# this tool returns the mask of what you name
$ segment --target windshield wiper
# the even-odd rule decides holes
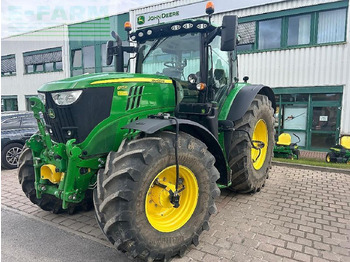
[[[161,41],[164,42],[168,37],[164,38],[163,39],[161,38],[154,42],[144,57],[142,61],[143,63],[147,57],[148,57],[152,50],[153,51],[160,43],[161,45]]]

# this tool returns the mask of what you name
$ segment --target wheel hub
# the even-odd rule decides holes
[[[149,188],[146,194],[145,203],[145,208],[146,216],[150,224],[157,230],[161,232],[172,232],[180,228],[187,223],[187,222],[191,217],[197,205],[199,192],[197,180],[193,172],[185,166],[179,166],[180,183],[178,192],[176,192],[175,183],[176,185],[176,166],[174,165],[166,168],[156,175]]]
[[[256,124],[254,129],[253,134],[252,140],[262,142],[265,146],[260,149],[260,153],[257,149],[252,148],[251,151],[251,158],[253,163],[253,167],[257,170],[261,169],[265,161],[267,153],[268,143],[268,129],[266,124],[264,120],[260,119]]]
[[[175,192],[175,185],[171,183],[163,181],[162,180],[161,185],[158,179],[158,185],[156,182],[148,193],[151,198],[151,203],[153,202],[155,206],[159,206],[163,208],[173,208],[173,203],[172,205],[170,197],[171,199],[170,191],[171,189],[171,192]]]
[[[14,147],[10,149],[6,154],[6,160],[9,164],[13,165],[17,165],[19,157],[19,156],[21,153],[22,149],[18,147]]]

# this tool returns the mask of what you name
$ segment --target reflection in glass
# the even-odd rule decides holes
[[[80,49],[78,50],[74,50],[72,51],[73,55],[73,67],[81,67],[82,65],[82,54]]]
[[[312,94],[312,101],[339,101],[340,99],[340,94],[336,94],[332,93],[334,94],[330,93],[332,94]]]
[[[262,21],[259,22],[259,37],[258,48],[261,49],[279,48],[281,44],[281,30],[282,20],[283,19],[279,18],[278,19],[274,19],[270,20]]]
[[[336,131],[337,111],[337,107],[313,107],[313,111],[312,130],[325,131]]]
[[[45,70],[46,72],[50,72],[54,71],[54,63],[46,63],[45,66]]]
[[[56,62],[56,70],[62,70],[63,68],[63,63],[61,62]]]
[[[327,11],[319,13],[318,24],[317,43],[325,43],[345,41],[346,15],[346,9],[339,9],[337,10]]]
[[[84,46],[82,50],[83,54],[83,60],[84,68],[94,68],[95,66],[95,51],[94,46],[86,46],[85,48]],[[84,72],[86,71],[85,69]]]
[[[335,134],[330,134],[316,133],[312,133],[311,138],[311,147],[314,148],[322,148],[327,149],[335,145],[336,141],[335,136]]]
[[[292,17],[289,18],[288,23],[288,45],[296,45],[309,44],[310,42],[310,38],[311,18],[311,14],[307,14],[309,15],[304,15]]]

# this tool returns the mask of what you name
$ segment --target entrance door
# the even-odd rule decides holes
[[[299,146],[305,147],[306,145],[306,140],[307,118],[307,105],[299,104],[295,104],[297,105],[288,105],[284,106],[283,127],[284,132],[290,134],[292,139],[292,143],[298,143]]]
[[[311,123],[310,136],[311,136],[310,147],[313,149],[322,149],[329,148],[335,145],[339,136],[339,129],[341,108],[330,104],[328,105],[321,105],[318,103],[312,103]]]

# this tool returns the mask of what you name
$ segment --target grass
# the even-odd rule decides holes
[[[333,168],[346,169],[350,169],[350,164],[340,163],[326,163],[325,160],[317,159],[301,159],[295,160],[280,158],[273,158],[274,161],[282,162],[286,163],[301,164],[315,166],[328,167]]]

